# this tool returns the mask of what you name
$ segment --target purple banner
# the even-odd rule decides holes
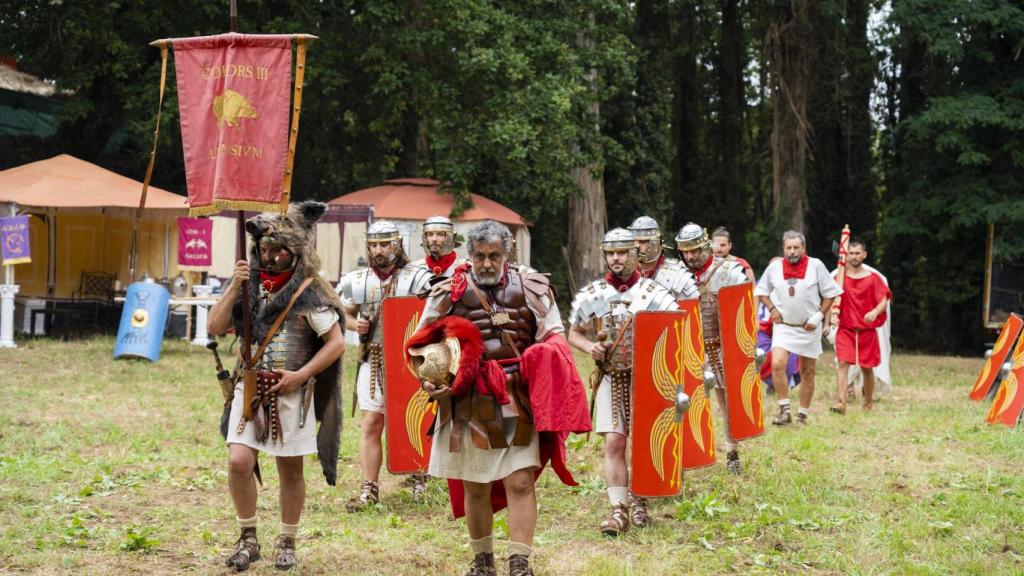
[[[2,255],[3,265],[23,264],[31,262],[29,239],[29,220],[27,215],[0,218],[0,245],[2,245]]]
[[[207,268],[211,266],[212,260],[212,238],[213,220],[206,218],[199,218],[179,217],[178,222],[179,227],[178,250],[178,262],[179,266],[190,268]]]

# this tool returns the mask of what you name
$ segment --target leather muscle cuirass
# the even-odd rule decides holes
[[[514,358],[517,354],[502,340],[501,331],[507,332],[520,354],[533,342],[537,321],[533,313],[528,307],[521,276],[511,271],[506,276],[508,280],[505,286],[489,289],[477,286],[479,293],[487,299],[493,316],[485,311],[475,291],[471,288],[467,289],[461,299],[454,304],[450,314],[466,318],[481,330],[485,347],[484,360],[494,360]],[[507,315],[508,321],[497,326],[494,319],[502,319],[501,313]]]

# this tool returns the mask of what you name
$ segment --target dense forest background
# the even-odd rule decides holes
[[[321,38],[310,47],[294,185],[295,197],[326,199],[397,176],[430,176],[449,182],[461,199],[469,190],[498,199],[532,222],[534,267],[551,272],[562,290],[599,274],[595,237],[607,226],[624,226],[641,213],[656,216],[668,236],[689,220],[732,230],[736,253],[748,258],[759,272],[779,249],[781,230],[794,227],[807,233],[810,253],[833,265],[832,243],[845,223],[868,242],[869,261],[887,275],[895,292],[893,337],[897,346],[928,351],[972,352],[986,339],[980,322],[986,224],[997,225],[996,259],[1013,260],[1024,252],[1024,124],[1024,7],[1011,0],[561,0],[472,1],[468,0],[240,0],[239,31],[255,33],[308,32]],[[0,54],[15,58],[19,69],[54,82],[63,92],[59,131],[52,138],[0,138],[0,169],[66,152],[139,179],[144,173],[157,105],[160,53],[146,44],[157,38],[223,33],[228,27],[228,1],[0,1]],[[185,188],[175,92],[170,81],[153,183],[183,193]]]

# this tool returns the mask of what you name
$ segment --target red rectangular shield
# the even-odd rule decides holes
[[[389,472],[393,474],[423,473],[427,470],[432,439],[427,433],[436,412],[436,403],[431,403],[426,393],[421,390],[419,381],[411,364],[407,363],[405,357],[405,343],[415,333],[425,302],[416,296],[386,297],[382,303],[381,320],[385,383],[385,425],[387,452],[386,465]]]
[[[684,375],[684,391],[689,395],[691,404],[683,422],[683,470],[693,470],[711,465],[716,462],[715,440],[711,401],[705,391],[703,377],[705,358],[705,352],[699,299],[677,301],[680,310],[684,312],[685,322],[684,356],[686,368]]]
[[[980,401],[987,395],[1002,365],[1013,348],[1014,344],[1024,325],[1024,318],[1012,313],[1003,326],[999,336],[992,350],[992,354],[985,360],[981,371],[969,395],[970,400]]]
[[[686,369],[683,350],[685,345],[687,313],[660,312],[639,312],[634,319],[634,341],[632,411],[630,434],[632,461],[631,489],[635,495],[646,497],[673,496],[681,492],[683,444],[683,421],[676,422],[675,400],[678,390],[683,384]]]
[[[754,356],[755,352],[757,328],[756,307],[753,295],[753,283],[748,282],[721,288],[718,293],[721,346],[725,380],[726,400],[729,417],[730,432],[737,441],[764,434],[761,384]]]
[[[1011,359],[1011,371],[1003,380],[993,400],[987,419],[988,424],[1000,423],[1012,428],[1016,426],[1024,406],[1024,331],[1020,331]]]

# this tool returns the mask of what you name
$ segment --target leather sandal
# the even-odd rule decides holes
[[[347,503],[346,508],[349,513],[357,512],[375,506],[379,501],[379,484],[376,482],[365,480],[362,483],[360,496],[352,499]]]
[[[618,536],[628,531],[630,522],[627,505],[624,502],[613,506],[611,514],[608,518],[601,523],[600,529],[603,534],[607,536]]]
[[[647,499],[630,494],[630,520],[633,526],[640,528],[648,526],[652,520],[647,508]]]
[[[474,558],[469,570],[464,576],[496,576],[497,572],[495,566],[494,557],[493,553],[478,553]]]
[[[241,572],[246,570],[250,567],[251,563],[260,559],[260,546],[257,539],[256,527],[249,527],[241,529],[241,534],[235,544],[235,552],[225,560],[225,566],[232,568],[237,572]]]
[[[293,568],[297,563],[295,544],[295,537],[288,535],[280,535],[277,540],[275,546],[276,555],[275,556],[275,567],[279,570],[287,570]]]
[[[509,576],[535,576],[529,564],[529,559],[527,556],[520,554],[514,554],[509,556]]]

